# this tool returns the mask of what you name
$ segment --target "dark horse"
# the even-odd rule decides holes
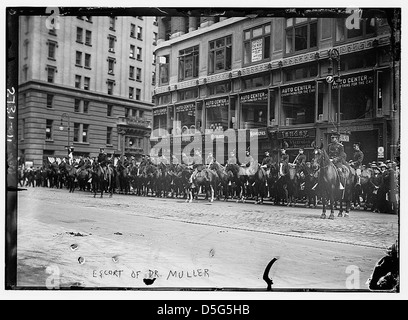
[[[337,199],[340,202],[339,217],[343,216],[343,201],[345,201],[346,207],[344,216],[348,216],[350,209],[353,188],[355,181],[355,170],[349,166],[342,165],[342,172],[341,176],[336,165],[331,160],[325,150],[316,148],[315,151],[315,156],[313,160],[313,167],[319,169],[318,184],[321,193],[323,205],[323,211],[320,218],[326,218],[326,199],[330,199],[330,209],[331,211],[329,219],[334,219],[334,204]],[[340,181],[344,187],[343,191],[340,188]]]
[[[66,180],[66,185],[69,190],[69,192],[74,192],[75,190],[75,185],[77,176],[76,175],[76,168],[70,164],[64,163],[62,166],[61,171],[64,176],[65,176]]]
[[[113,172],[112,168],[109,166],[105,166],[106,174],[103,173],[102,170],[101,166],[99,164],[95,164],[93,168],[92,175],[92,188],[94,192],[94,197],[95,199],[98,189],[101,193],[101,199],[103,196],[103,192],[105,191],[109,192],[109,197],[112,197],[113,193],[113,183],[112,185]]]

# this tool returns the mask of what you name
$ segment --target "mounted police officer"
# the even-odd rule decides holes
[[[106,153],[104,148],[100,148],[100,152],[98,156],[98,162],[100,166],[105,179],[106,179],[106,173],[107,169],[106,167],[108,162],[108,158],[107,153]]]
[[[202,170],[203,168],[202,156],[200,150],[197,149],[193,158],[193,163],[192,163],[194,171],[191,176],[190,179],[190,183],[194,182],[193,181],[193,180],[198,173],[198,172]],[[193,186],[194,188],[194,185]]]
[[[71,165],[73,165],[74,161],[74,159],[73,155],[74,149],[73,147],[69,147],[68,150],[68,163]]]
[[[331,137],[331,142],[328,146],[328,154],[333,163],[336,167],[337,167],[339,176],[343,166],[348,166],[346,159],[347,155],[344,151],[344,146],[339,141],[339,136],[341,136],[337,133],[333,133]],[[340,181],[340,189],[344,189],[344,187]],[[341,177],[340,175],[339,178]]]
[[[357,184],[358,185],[360,184],[361,168],[364,157],[364,153],[360,150],[360,144],[361,143],[357,142],[353,144],[354,151],[353,158],[351,162],[352,167],[353,166],[356,171],[357,179],[358,179]]]
[[[250,155],[250,151],[249,147],[246,151],[245,157],[244,160],[241,165],[243,167],[249,167],[253,164],[254,160],[251,154]]]
[[[305,154],[304,155],[304,150],[303,148],[299,148],[298,154],[295,159],[294,162],[295,165],[300,169],[305,167],[306,162],[307,158]]]
[[[209,168],[214,161],[216,159],[212,156],[214,155],[210,152],[207,157],[206,160],[206,164],[208,168]]]
[[[237,159],[235,155],[235,153],[236,152],[232,151],[231,150],[230,155],[227,161],[227,164],[235,164],[233,165],[237,164]]]
[[[191,162],[189,155],[188,157],[187,154],[183,152],[182,155],[182,162],[183,164],[188,166],[192,164],[192,160]]]
[[[265,169],[266,169],[272,166],[273,160],[271,156],[270,155],[269,151],[265,151],[265,156],[263,160],[262,159],[261,167]]]

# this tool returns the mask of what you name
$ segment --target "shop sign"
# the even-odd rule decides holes
[[[308,83],[310,84],[305,84],[289,86],[285,87],[282,88],[281,95],[282,97],[296,95],[307,94],[314,93],[316,89],[314,83]]]
[[[195,103],[188,103],[190,104],[177,105],[176,108],[176,112],[187,112],[195,110]]]
[[[339,139],[340,142],[349,142],[349,135],[347,134],[340,134]]]
[[[263,39],[260,39],[252,41],[252,59],[251,61],[253,62],[262,60],[262,56],[263,50],[262,51],[263,43]]]
[[[267,94],[267,90],[263,90],[261,91],[255,92],[241,95],[240,98],[241,103],[255,102],[259,101],[263,101],[267,100],[268,96]]]
[[[205,101],[205,107],[208,108],[222,108],[228,106],[229,99],[227,98],[217,98],[219,99],[214,99]]]
[[[370,131],[374,129],[374,128],[373,124],[366,124],[364,125],[346,126],[343,127],[342,125],[341,130],[344,131],[351,131],[349,132],[358,131]]]
[[[316,135],[316,129],[300,129],[298,130],[290,130],[280,131],[276,132],[278,140],[279,139],[292,139],[297,138],[295,139],[302,138],[309,138],[309,137],[314,139]]]
[[[346,88],[360,86],[373,84],[373,74],[371,73],[366,73],[364,74],[357,74],[345,76],[340,76],[340,82],[334,82],[332,83],[332,87],[333,89],[337,89],[339,87],[339,83],[340,83],[340,88]]]
[[[260,139],[264,139],[268,138],[267,131],[267,129],[265,128],[261,128],[257,129],[251,129],[250,132],[250,138],[258,137],[256,138]]]
[[[166,108],[162,108],[154,109],[153,112],[153,116],[158,116],[167,114],[167,106]]]

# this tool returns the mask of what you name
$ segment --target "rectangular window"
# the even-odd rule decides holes
[[[136,58],[137,60],[141,61],[142,59],[142,49],[141,47],[137,47]]]
[[[90,79],[89,77],[85,77],[84,80],[84,90],[89,90],[90,88]]]
[[[51,94],[47,94],[47,108],[53,108],[54,95]]]
[[[76,113],[80,112],[80,108],[81,100],[79,99],[75,99],[74,104],[74,112],[78,112]]]
[[[82,66],[82,52],[78,51],[76,51],[76,66]]]
[[[138,89],[137,87],[136,91],[136,95],[135,99],[137,100],[141,100],[141,89]]]
[[[55,60],[55,55],[56,43],[54,42],[48,42],[48,58],[54,60]],[[28,44],[27,42],[26,51],[27,49],[26,56],[27,58],[28,56]]]
[[[288,18],[286,21],[286,53],[289,54],[300,51],[309,50],[317,47],[317,20],[312,18]]]
[[[207,86],[209,95],[224,94],[229,93],[231,90],[231,83],[229,82],[225,82],[227,83],[223,83],[214,85],[209,85]]]
[[[50,83],[54,83],[55,78],[56,68],[48,66],[47,69],[47,81]]]
[[[85,16],[85,21],[90,22],[92,22],[92,16]]]
[[[157,45],[158,34],[155,32],[153,32],[153,45]]]
[[[135,57],[135,47],[134,45],[130,45],[130,50],[129,57],[134,59]]]
[[[83,143],[87,143],[88,141],[89,125],[87,124],[83,124],[82,137],[82,141]]]
[[[25,119],[22,119],[21,132],[21,140],[24,140],[25,136]]]
[[[270,40],[271,34],[271,27],[269,23],[264,25],[260,26],[244,31],[244,41],[243,45],[244,55],[244,66],[252,63],[258,63],[266,60],[270,58],[270,48],[271,44]]]
[[[228,70],[231,70],[231,63],[232,45],[231,41],[232,37],[228,36],[223,38],[212,41],[209,42],[209,74],[211,74]]]
[[[85,39],[85,44],[90,46],[92,43],[92,32],[88,30],[86,30]]]
[[[135,79],[135,68],[134,66],[130,66],[129,69],[129,78],[133,80]]]
[[[141,81],[141,76],[142,78],[141,74],[142,72],[141,68],[137,68],[136,71],[136,79],[137,81]]]
[[[138,26],[137,29],[137,39],[142,40],[142,27]]]
[[[112,143],[112,127],[107,127],[107,131],[106,142],[107,145],[111,145]]]
[[[80,75],[76,75],[75,78],[75,88],[81,88],[81,77]]]
[[[74,123],[74,138],[73,136],[74,142],[80,142],[79,139],[80,124],[78,123]]]
[[[108,36],[108,43],[109,47],[108,50],[110,52],[114,52],[115,42],[115,37],[113,36]]]
[[[135,26],[136,28],[135,24],[131,24],[130,29],[130,36],[134,38],[135,36]]]
[[[125,116],[126,118],[129,117],[130,109],[129,108],[125,108]]]
[[[115,59],[111,58],[108,58],[108,74],[113,75],[114,73],[114,69]]]
[[[107,116],[111,117],[113,113],[113,105],[107,105]]]
[[[134,97],[134,88],[133,87],[129,87],[129,99],[133,99]]]
[[[178,59],[179,63],[179,81],[193,78],[198,77],[199,63],[199,46],[195,46],[182,50],[180,49]]]
[[[185,100],[194,99],[198,97],[198,91],[195,87],[195,89],[191,89],[180,91],[179,92],[178,97],[180,101]]]
[[[79,27],[77,27],[76,36],[76,41],[80,43],[84,42],[83,41],[83,29]]]
[[[91,55],[86,53],[85,56],[85,65],[84,63],[85,68],[89,68],[90,70],[91,66]]]
[[[53,120],[46,120],[46,140],[51,140],[53,139],[52,134]]]
[[[346,41],[350,39],[358,38],[362,38],[374,35],[376,30],[376,18],[372,18],[360,19],[360,23],[358,27],[350,28],[346,28],[346,18],[336,18],[336,41]]]
[[[167,56],[160,56],[158,60],[159,60],[159,84],[161,85],[168,84],[169,82],[169,65],[170,59],[169,55],[165,55]]]
[[[107,84],[108,90],[108,94],[111,95],[113,94],[114,81],[108,80]]]
[[[113,31],[115,31],[115,27],[116,17],[109,17],[109,29]]]
[[[89,109],[89,101],[85,100],[83,102],[83,113],[88,113]]]

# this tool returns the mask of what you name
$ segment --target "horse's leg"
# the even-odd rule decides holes
[[[336,188],[331,188],[329,192],[330,192],[330,212],[329,219],[334,219],[334,209],[335,197],[334,195],[336,190],[334,189]]]

